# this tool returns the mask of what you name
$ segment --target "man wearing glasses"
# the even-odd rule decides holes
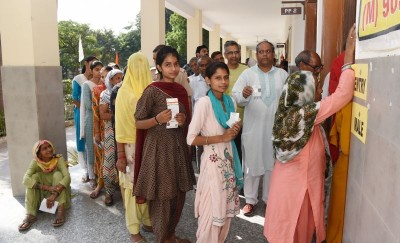
[[[232,89],[242,72],[248,68],[247,66],[240,63],[241,59],[241,51],[240,46],[237,42],[232,40],[227,40],[224,45],[224,55],[227,61],[227,65],[229,69],[229,86],[226,92],[228,95],[232,96]],[[238,151],[240,161],[242,161],[242,151],[241,146],[242,148],[241,139],[242,131],[240,131],[235,139],[235,141]],[[243,121],[244,112],[244,108],[241,106],[237,106],[237,111],[239,114],[241,120]]]
[[[323,69],[324,65],[321,62],[320,56],[315,52],[313,51],[307,50],[303,50],[305,51],[300,52],[296,58],[295,59],[296,66],[302,71],[308,71],[312,72],[313,75],[316,83],[316,86],[315,101],[320,101],[322,98],[322,94],[323,90],[322,90],[324,81],[320,79],[320,73]]]
[[[288,75],[286,71],[280,68],[274,67],[274,57],[275,59],[274,45],[268,41],[265,40],[258,43],[256,47],[256,56],[258,64],[244,71],[239,77],[232,90],[232,93],[237,104],[245,107],[242,140],[244,176],[244,194],[246,201],[243,211],[245,216],[253,216],[254,212],[254,208],[258,202],[258,190],[261,178],[263,182],[261,200],[266,204],[269,190],[270,177],[275,160],[273,155],[272,136],[272,131],[275,115],[284,83]]]

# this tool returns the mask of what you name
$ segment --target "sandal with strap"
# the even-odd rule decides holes
[[[147,238],[145,238],[142,236],[141,235],[141,239],[137,241],[134,240],[133,235],[131,235],[131,242],[134,243],[145,243],[149,242],[145,239]]]
[[[142,227],[141,227],[144,232],[151,233],[153,232],[153,230],[152,226],[148,226],[143,224]]]
[[[114,204],[113,197],[112,195],[106,193],[105,197],[105,201],[104,201],[106,206],[112,206]]]
[[[37,217],[29,214],[28,213],[22,223],[18,227],[19,231],[24,231],[30,228],[33,224],[33,223],[37,221]]]
[[[251,204],[245,204],[245,205],[242,210],[244,215],[244,216],[251,217],[254,215],[254,208],[255,206]]]
[[[96,189],[92,191],[89,196],[90,196],[91,199],[95,199],[99,197],[101,192],[101,189],[99,190]]]
[[[63,205],[58,207],[56,215],[56,219],[54,220],[52,224],[54,227],[58,227],[63,225],[64,224],[66,220],[65,219],[65,209]]]

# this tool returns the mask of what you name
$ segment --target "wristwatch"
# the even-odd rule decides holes
[[[156,116],[154,117],[156,122],[158,125],[162,125],[162,123],[161,123],[157,120]]]

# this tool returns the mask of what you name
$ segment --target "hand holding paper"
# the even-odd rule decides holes
[[[185,113],[180,113],[176,114],[175,118],[178,123],[179,127],[180,126],[184,125],[186,121],[186,117]]]
[[[246,99],[250,96],[252,95],[253,89],[251,86],[248,86],[244,87],[244,88],[242,92],[244,98]]]
[[[179,112],[179,103],[177,98],[168,98],[166,99],[167,103],[167,107],[171,112],[171,118],[167,123],[166,127],[167,129],[172,128],[177,128],[178,126],[178,122],[175,117]]]
[[[232,128],[235,123],[240,121],[239,113],[233,112],[230,113],[230,118],[226,123],[228,126]]]
[[[45,212],[51,213],[53,214],[55,213],[58,206],[58,202],[56,201],[54,201],[54,204],[50,207],[48,209],[48,199],[44,198],[41,203],[40,206],[39,210]]]
[[[157,121],[163,124],[167,123],[172,118],[172,114],[171,110],[167,109],[163,111],[158,114],[157,115],[156,117]]]

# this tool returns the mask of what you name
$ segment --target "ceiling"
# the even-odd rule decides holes
[[[225,37],[229,35],[238,40],[239,43],[254,49],[258,41],[266,39],[274,43],[285,42],[287,38],[289,20],[290,16],[281,16],[281,7],[302,6],[301,4],[282,4],[280,0],[166,0],[166,7],[186,18],[190,18],[194,16],[195,8],[202,11],[203,28],[209,30],[213,30],[214,26],[219,24],[221,31],[221,37]]]

